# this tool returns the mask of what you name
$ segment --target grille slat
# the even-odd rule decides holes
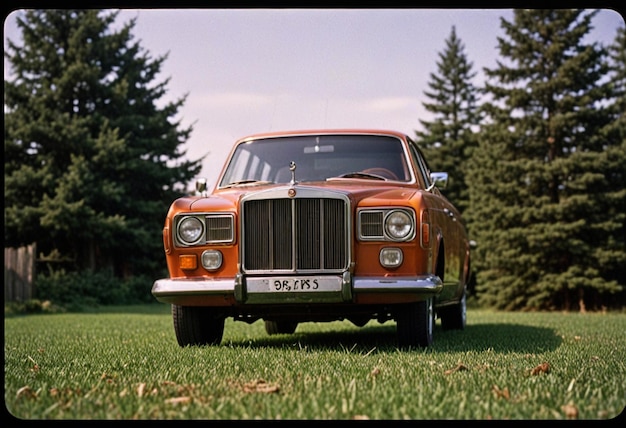
[[[321,269],[320,249],[320,242],[322,238],[320,232],[320,223],[323,221],[320,215],[320,200],[310,199],[302,199],[295,203],[297,212],[296,223],[296,263],[298,268],[303,269]]]
[[[243,205],[244,214],[243,235],[244,252],[243,259],[243,270],[248,271],[338,271],[346,268],[348,255],[347,246],[348,239],[345,202],[341,199],[323,198],[301,198],[297,199],[275,199],[246,201]]]

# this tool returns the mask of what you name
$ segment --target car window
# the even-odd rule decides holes
[[[427,188],[431,186],[430,170],[427,163],[422,154],[421,151],[415,142],[409,139],[409,144],[411,151],[411,155],[414,161],[418,168],[418,173],[421,177],[423,182]]]
[[[283,137],[254,140],[239,144],[229,162],[220,183],[220,187],[244,181],[269,181],[277,183],[288,183],[291,179],[290,165],[292,161],[296,164],[295,176],[298,181],[320,181],[350,173],[359,172],[377,175],[389,180],[410,181],[411,177],[402,143],[397,137],[378,135],[316,135],[306,136]]]

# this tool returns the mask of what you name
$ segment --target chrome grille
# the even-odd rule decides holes
[[[245,201],[243,205],[243,270],[248,272],[253,271],[342,271],[348,266],[348,223],[346,217],[346,203],[343,199],[323,198],[305,198],[285,199],[265,199]]]
[[[229,242],[233,241],[233,215],[207,215],[206,220],[206,228],[207,232],[206,241],[210,243]]]
[[[383,211],[362,211],[359,213],[360,227],[360,235],[365,238],[383,238],[384,234],[383,227]]]

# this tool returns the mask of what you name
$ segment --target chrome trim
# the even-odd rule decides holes
[[[224,214],[218,213],[210,213],[205,216],[205,226],[207,238],[206,241],[207,244],[228,243],[234,242],[235,231],[234,230],[234,215],[229,213]],[[209,227],[210,220],[220,219],[223,218],[229,220],[229,227],[220,229],[214,228]],[[219,230],[230,231],[228,239],[208,239],[210,233],[215,230]]]
[[[398,242],[407,242],[413,240],[416,236],[417,223],[414,209],[402,206],[394,206],[392,207],[366,207],[357,209],[357,233],[359,241],[375,241]],[[400,239],[396,239],[389,236],[386,231],[385,223],[389,215],[396,211],[404,211],[409,215],[412,221],[412,230],[407,237]],[[382,235],[372,236],[363,236],[362,231],[362,226],[361,215],[368,212],[375,213],[382,213],[382,220],[380,224]]]
[[[173,228],[174,234],[173,238],[174,244],[177,248],[187,248],[206,245],[217,244],[227,244],[235,242],[234,213],[214,212],[182,212],[173,217]],[[178,230],[180,222],[187,217],[195,217],[201,221],[204,229],[201,237],[193,243],[189,244],[186,243],[180,239]],[[220,218],[228,218],[230,221],[230,239],[218,239],[210,240],[208,239],[209,229],[208,224],[209,218],[213,219]]]
[[[432,184],[427,191],[431,191],[429,189],[434,186],[436,186],[441,189],[445,189],[447,187],[448,181],[448,173],[446,172],[431,172],[430,175],[430,179],[431,177]]]
[[[250,193],[242,197],[240,203],[241,209],[239,219],[239,263],[242,272],[258,274],[300,274],[341,273],[347,269],[352,261],[352,217],[350,200],[346,193],[331,189],[323,189],[296,184]],[[291,264],[291,269],[246,269],[245,257],[246,253],[246,231],[244,226],[246,222],[246,215],[245,202],[255,201],[282,200],[290,200],[290,210],[294,209],[292,204],[299,199],[332,199],[344,201],[344,228],[348,234],[344,237],[344,249],[346,256],[341,267],[329,269],[297,269],[296,258],[296,240],[295,220],[291,224],[292,243]],[[324,244],[322,235],[322,242],[319,243],[322,260],[323,256]],[[319,215],[323,216],[323,210]]]
[[[443,284],[437,275],[427,275],[412,277],[356,277],[351,279],[349,272],[344,272],[341,278],[341,290],[333,292],[293,293],[298,296],[295,301],[317,302],[314,296],[319,296],[321,301],[349,302],[357,293],[412,293],[437,295],[443,288]],[[250,303],[249,296],[245,286],[246,280],[242,275],[237,275],[237,277],[228,279],[194,278],[168,278],[156,280],[152,288],[152,294],[157,300],[168,303],[175,302],[177,297],[221,295],[233,295],[239,303]],[[251,293],[254,297],[253,303],[260,303],[265,302],[278,304],[291,302],[277,299],[280,294],[284,297],[286,293],[268,292],[270,293]],[[267,299],[268,294],[275,297]]]
[[[202,197],[206,197],[208,196],[207,189],[208,185],[207,184],[207,179],[205,178],[198,178],[196,181],[196,194],[202,196]]]
[[[348,203],[350,202],[346,192],[339,191],[334,189],[327,189],[318,187],[314,187],[301,184],[296,184],[295,186],[287,185],[258,191],[249,193],[242,197],[241,202],[252,200],[259,200],[289,198],[288,190],[296,188],[297,192],[297,198],[327,198],[342,199]]]
[[[189,247],[199,245],[206,239],[206,222],[204,221],[202,216],[190,215],[185,214],[175,217],[175,240],[177,245],[183,247]],[[193,241],[187,241],[181,237],[181,225],[188,220],[193,220],[198,222],[201,230],[197,238]]]
[[[439,277],[435,275],[423,275],[414,277],[355,277],[353,283],[353,290],[355,293],[364,292],[387,293],[408,293],[412,292],[419,293],[430,293],[437,294],[443,290],[443,284]]]
[[[357,209],[357,226],[358,236],[359,240],[385,240],[384,223],[385,215],[385,211],[382,209],[362,209]],[[370,227],[378,229],[381,232],[378,234],[369,234],[364,236],[362,232],[365,221],[362,218],[363,214],[372,214],[372,221],[367,223]],[[380,217],[380,221],[376,218],[373,216]]]
[[[176,296],[205,295],[209,295],[214,294],[218,295],[225,294],[233,294],[235,290],[235,283],[234,279],[221,279],[219,280],[201,277],[194,278],[168,278],[156,280],[153,285],[151,292],[158,300],[159,297]]]
[[[291,180],[289,184],[292,186],[296,185],[297,184],[296,175],[295,175],[297,167],[296,163],[293,161],[291,161],[289,167],[289,169],[291,173]]]

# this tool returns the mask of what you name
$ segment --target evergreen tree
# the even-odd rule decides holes
[[[611,199],[614,203],[612,207],[606,207],[613,216],[614,235],[608,246],[596,249],[601,264],[608,278],[612,278],[622,285],[626,283],[624,279],[624,266],[626,266],[626,27],[619,27],[614,43],[608,48],[611,56],[611,73],[609,81],[612,86],[613,99],[609,106],[614,119],[602,130],[603,138],[612,142],[606,149],[604,161],[604,171],[607,189],[615,189],[606,191],[606,200]],[[614,301],[617,306],[626,305],[626,286],[622,286],[622,293],[617,295]]]
[[[479,303],[503,309],[584,309],[615,305],[610,296],[623,290],[626,279],[616,274],[624,264],[624,144],[602,131],[615,121],[606,49],[597,43],[583,44],[583,37],[590,32],[595,10],[514,10],[514,22],[500,21],[507,37],[497,38],[501,59],[497,68],[484,70],[488,78],[485,88],[490,100],[483,105],[488,123],[483,128],[470,167],[470,207],[473,233],[479,244],[473,262],[478,274]]]
[[[5,55],[12,67],[12,75],[5,85],[5,246],[18,246],[36,242],[39,254],[48,260],[69,261],[69,270],[112,271],[119,277],[141,274],[152,274],[163,269],[162,231],[164,215],[171,201],[183,193],[186,183],[199,173],[201,160],[186,161],[180,147],[187,139],[193,128],[182,128],[174,118],[185,101],[185,96],[160,108],[155,103],[165,95],[168,81],[154,82],[167,55],[152,59],[131,36],[136,20],[126,23],[118,30],[112,29],[118,12],[90,10],[28,10],[16,19],[24,43],[9,42]]]
[[[431,72],[428,84],[430,91],[423,92],[432,102],[422,103],[426,110],[434,114],[433,121],[419,120],[424,130],[415,132],[417,141],[422,149],[431,169],[435,171],[446,171],[449,175],[449,184],[443,192],[463,213],[469,205],[469,197],[466,180],[466,160],[472,156],[473,148],[477,145],[472,128],[478,125],[477,102],[477,90],[471,82],[476,73],[472,72],[472,63],[468,61],[463,44],[456,34],[453,26],[449,37],[445,42],[446,46],[444,51],[440,53],[437,63],[437,74]]]
[[[622,27],[618,29],[617,34],[613,43],[609,48],[609,52],[611,57],[611,70],[612,74],[610,80],[615,101],[612,105],[614,117],[614,120],[608,125],[607,130],[611,139],[622,144],[626,141],[626,27]]]

